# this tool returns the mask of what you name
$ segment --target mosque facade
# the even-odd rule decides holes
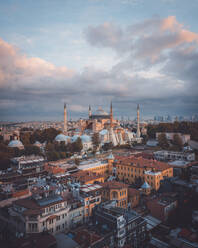
[[[141,143],[142,139],[140,129],[140,123],[139,104],[137,107],[137,132],[135,133],[121,127],[119,121],[113,118],[113,106],[111,101],[110,108],[110,113],[105,112],[100,106],[93,114],[92,111],[91,106],[89,106],[88,113],[88,119],[85,120],[81,119],[78,122],[78,128],[71,134],[67,128],[67,113],[66,104],[64,104],[64,125],[63,132],[55,137],[55,141],[59,143],[64,141],[66,145],[70,142],[75,142],[79,138],[81,139],[83,146],[83,151],[85,151],[93,149],[92,137],[95,133],[99,133],[100,147],[101,147],[106,143],[112,143],[113,146],[128,144],[132,144],[130,143],[133,142]]]

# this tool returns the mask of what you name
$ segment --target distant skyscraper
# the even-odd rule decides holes
[[[139,103],[137,106],[137,138],[140,138],[140,120],[139,107]]]
[[[172,121],[172,119],[170,115],[167,116],[167,121]]]
[[[92,114],[91,110],[91,106],[89,104],[89,109],[88,112],[90,118]]]
[[[114,142],[115,144],[113,134],[113,114],[112,103],[111,101],[110,110],[110,124],[109,135],[109,139],[112,144],[115,145]]]
[[[64,103],[64,134],[67,135],[67,112],[66,103]]]
[[[111,101],[110,110],[110,126],[113,127],[113,114],[112,103]]]

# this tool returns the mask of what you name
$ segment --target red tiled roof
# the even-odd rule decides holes
[[[192,233],[192,232],[185,228],[183,228],[179,233],[178,235],[187,239],[189,239]]]
[[[30,215],[37,215],[41,213],[41,211],[37,209],[29,209],[25,211],[24,210],[24,215],[28,216],[28,215],[32,216]]]
[[[139,190],[132,188],[128,188],[128,194],[129,198],[131,196],[139,195],[140,194]]]
[[[14,204],[24,207],[28,209],[35,209],[33,210],[38,209],[36,210],[42,209],[46,207],[50,207],[49,206],[65,201],[63,200],[65,199],[57,201],[41,207],[34,199],[30,198],[23,198],[25,199],[20,199],[14,202]]]
[[[173,167],[168,164],[163,162],[156,161],[158,160],[145,159],[141,157],[130,156],[128,157],[120,156],[116,156],[117,164],[136,167],[142,168],[147,167],[147,168],[151,168],[155,169],[159,171],[165,170],[168,169]]]
[[[77,172],[72,174],[71,177],[71,178],[75,178],[80,181],[84,182],[92,180],[95,180],[99,178],[103,177],[103,175],[101,175],[94,173],[86,171],[79,171]]]
[[[15,241],[13,248],[36,248],[46,248],[55,247],[56,243],[56,240],[53,235],[52,235],[48,233],[39,233],[37,234],[32,234],[29,236],[25,238],[21,238]]]
[[[58,216],[57,215],[54,215],[50,216],[46,219],[47,221],[50,220],[54,219]]]
[[[94,233],[87,230],[88,229],[83,229],[78,231],[77,230],[75,237],[74,236],[74,241],[76,241],[82,248],[86,248],[90,246],[91,245],[92,245],[101,239],[101,236],[98,235]]]
[[[128,188],[128,185],[120,182],[114,181],[108,181],[110,182],[105,182],[101,184],[103,187],[104,188],[115,189],[119,189]]]

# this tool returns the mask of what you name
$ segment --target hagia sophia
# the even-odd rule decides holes
[[[100,107],[98,109],[95,113],[92,114],[91,106],[89,106],[88,113],[88,119],[79,120],[78,124],[78,128],[74,131],[70,132],[67,128],[67,108],[65,103],[64,108],[64,128],[62,133],[56,136],[55,141],[59,142],[63,141],[66,143],[70,142],[74,142],[79,137],[81,138],[83,146],[83,150],[93,149],[92,138],[95,132],[99,134],[100,146],[102,146],[106,143],[110,143],[114,146],[126,144],[133,142],[141,143],[142,139],[140,135],[139,105],[137,107],[137,132],[135,133],[121,127],[119,121],[113,118],[113,107],[111,102],[110,107],[110,112],[109,114]]]
[[[81,139],[83,147],[83,151],[92,150],[93,146],[92,138],[95,133],[98,133],[100,143],[99,147],[101,147],[107,143],[112,143],[113,146],[123,145],[126,144],[130,144],[133,142],[141,143],[142,141],[140,130],[139,104],[137,107],[137,132],[135,133],[130,130],[126,128],[121,127],[120,122],[113,118],[113,107],[111,101],[110,108],[110,112],[108,113],[104,111],[100,106],[96,112],[92,113],[91,105],[89,106],[88,113],[88,119],[80,119],[78,122],[78,127],[72,131],[68,129],[67,116],[67,107],[64,103],[64,123],[62,132],[56,136],[54,141],[59,143],[64,141],[66,145],[71,142],[75,142],[79,138]],[[22,150],[24,147],[22,143],[19,139],[19,136],[15,136],[13,140],[7,145],[10,147],[17,147]],[[34,145],[41,145],[37,143]]]

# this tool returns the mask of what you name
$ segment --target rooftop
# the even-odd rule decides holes
[[[120,182],[114,181],[108,181],[110,182],[105,182],[101,184],[103,187],[104,188],[115,189],[119,189],[128,188],[128,185]]]
[[[140,187],[143,189],[147,189],[151,188],[149,184],[145,181],[143,185]]]
[[[152,168],[158,171],[162,171],[167,169],[172,168],[172,166],[166,163],[157,161],[158,160],[145,159],[141,157],[130,156],[126,157],[122,156],[116,156],[117,164],[136,167],[139,168]]]

